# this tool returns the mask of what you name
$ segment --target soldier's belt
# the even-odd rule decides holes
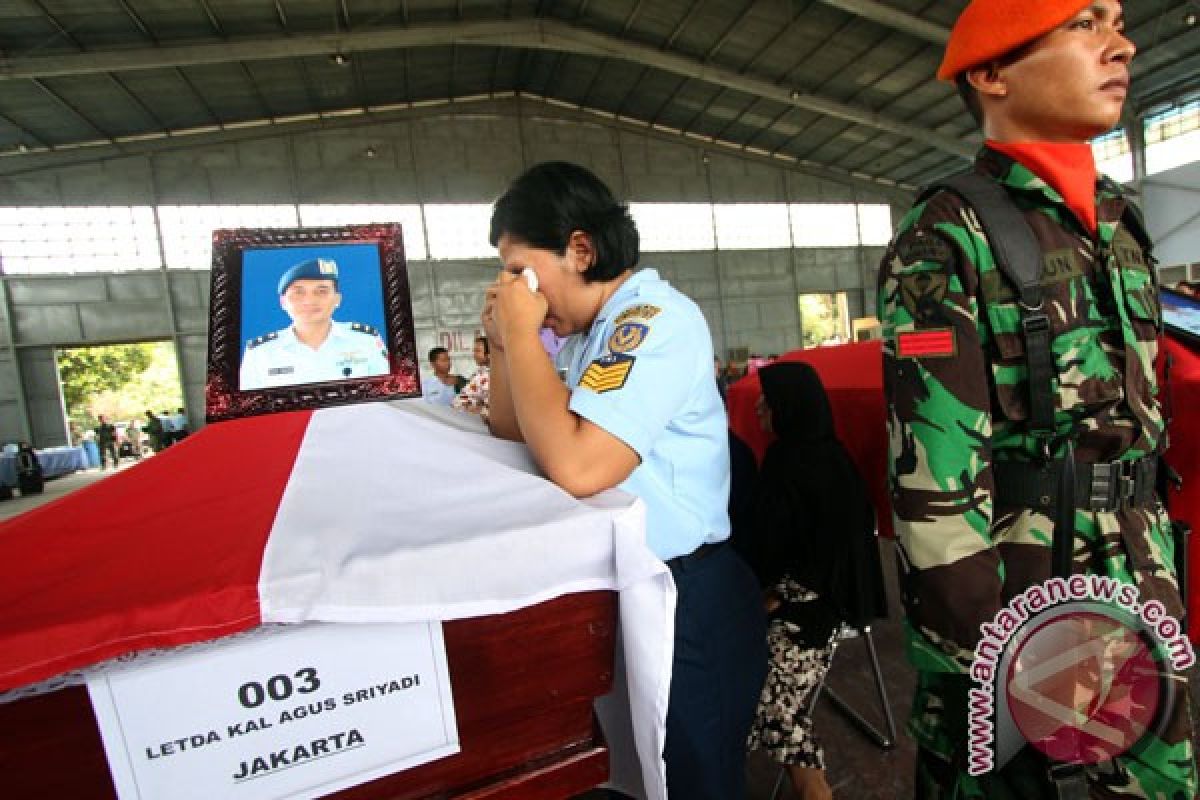
[[[1155,503],[1156,457],[1144,457],[1140,459],[1093,464],[1075,463],[1075,508],[1100,512],[1107,512],[1137,507],[1150,507]],[[998,461],[993,463],[996,492],[996,503],[1000,505],[1025,507],[1052,512],[1058,501],[1058,477],[1061,461],[1053,461],[1044,466],[1031,463]]]

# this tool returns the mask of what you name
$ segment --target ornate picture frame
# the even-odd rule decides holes
[[[389,223],[316,228],[274,229],[225,229],[213,231],[206,411],[209,422],[262,414],[369,401],[419,396],[421,392],[409,285],[400,224]],[[303,292],[319,288],[323,299],[306,298]],[[309,333],[323,331],[315,340]]]

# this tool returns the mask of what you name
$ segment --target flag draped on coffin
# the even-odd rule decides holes
[[[508,611],[573,591],[619,588],[613,562],[614,531],[641,543],[644,524],[640,502],[618,491],[579,501],[539,476],[524,446],[490,438],[475,418],[407,401],[268,415],[212,425],[159,455],[0,525],[0,559],[10,567],[0,587],[0,690],[19,687],[130,652],[212,639],[270,622],[450,619]],[[650,556],[641,572],[662,571]]]

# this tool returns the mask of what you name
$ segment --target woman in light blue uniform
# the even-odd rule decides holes
[[[669,795],[680,800],[736,800],[744,795],[744,746],[766,670],[765,625],[756,578],[727,544],[729,469],[726,415],[712,375],[713,349],[707,325],[698,307],[649,269],[633,272],[639,258],[637,230],[628,212],[597,177],[580,166],[559,162],[537,165],[518,178],[494,207],[490,235],[505,267],[488,291],[482,318],[492,347],[490,427],[496,436],[525,441],[547,478],[578,497],[616,486],[641,497],[647,508],[648,546],[670,566],[678,592],[674,658],[665,750]],[[538,336],[542,325],[568,340],[554,363],[548,358]],[[521,277],[526,268],[536,274],[536,292]]]

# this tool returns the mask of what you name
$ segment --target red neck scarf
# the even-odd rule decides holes
[[[1097,230],[1097,216],[1095,196],[1097,173],[1092,149],[1089,143],[1014,142],[998,142],[990,139],[985,142],[987,147],[1009,156],[1027,168],[1057,191],[1063,198],[1066,205],[1084,225],[1087,231],[1094,236]]]

